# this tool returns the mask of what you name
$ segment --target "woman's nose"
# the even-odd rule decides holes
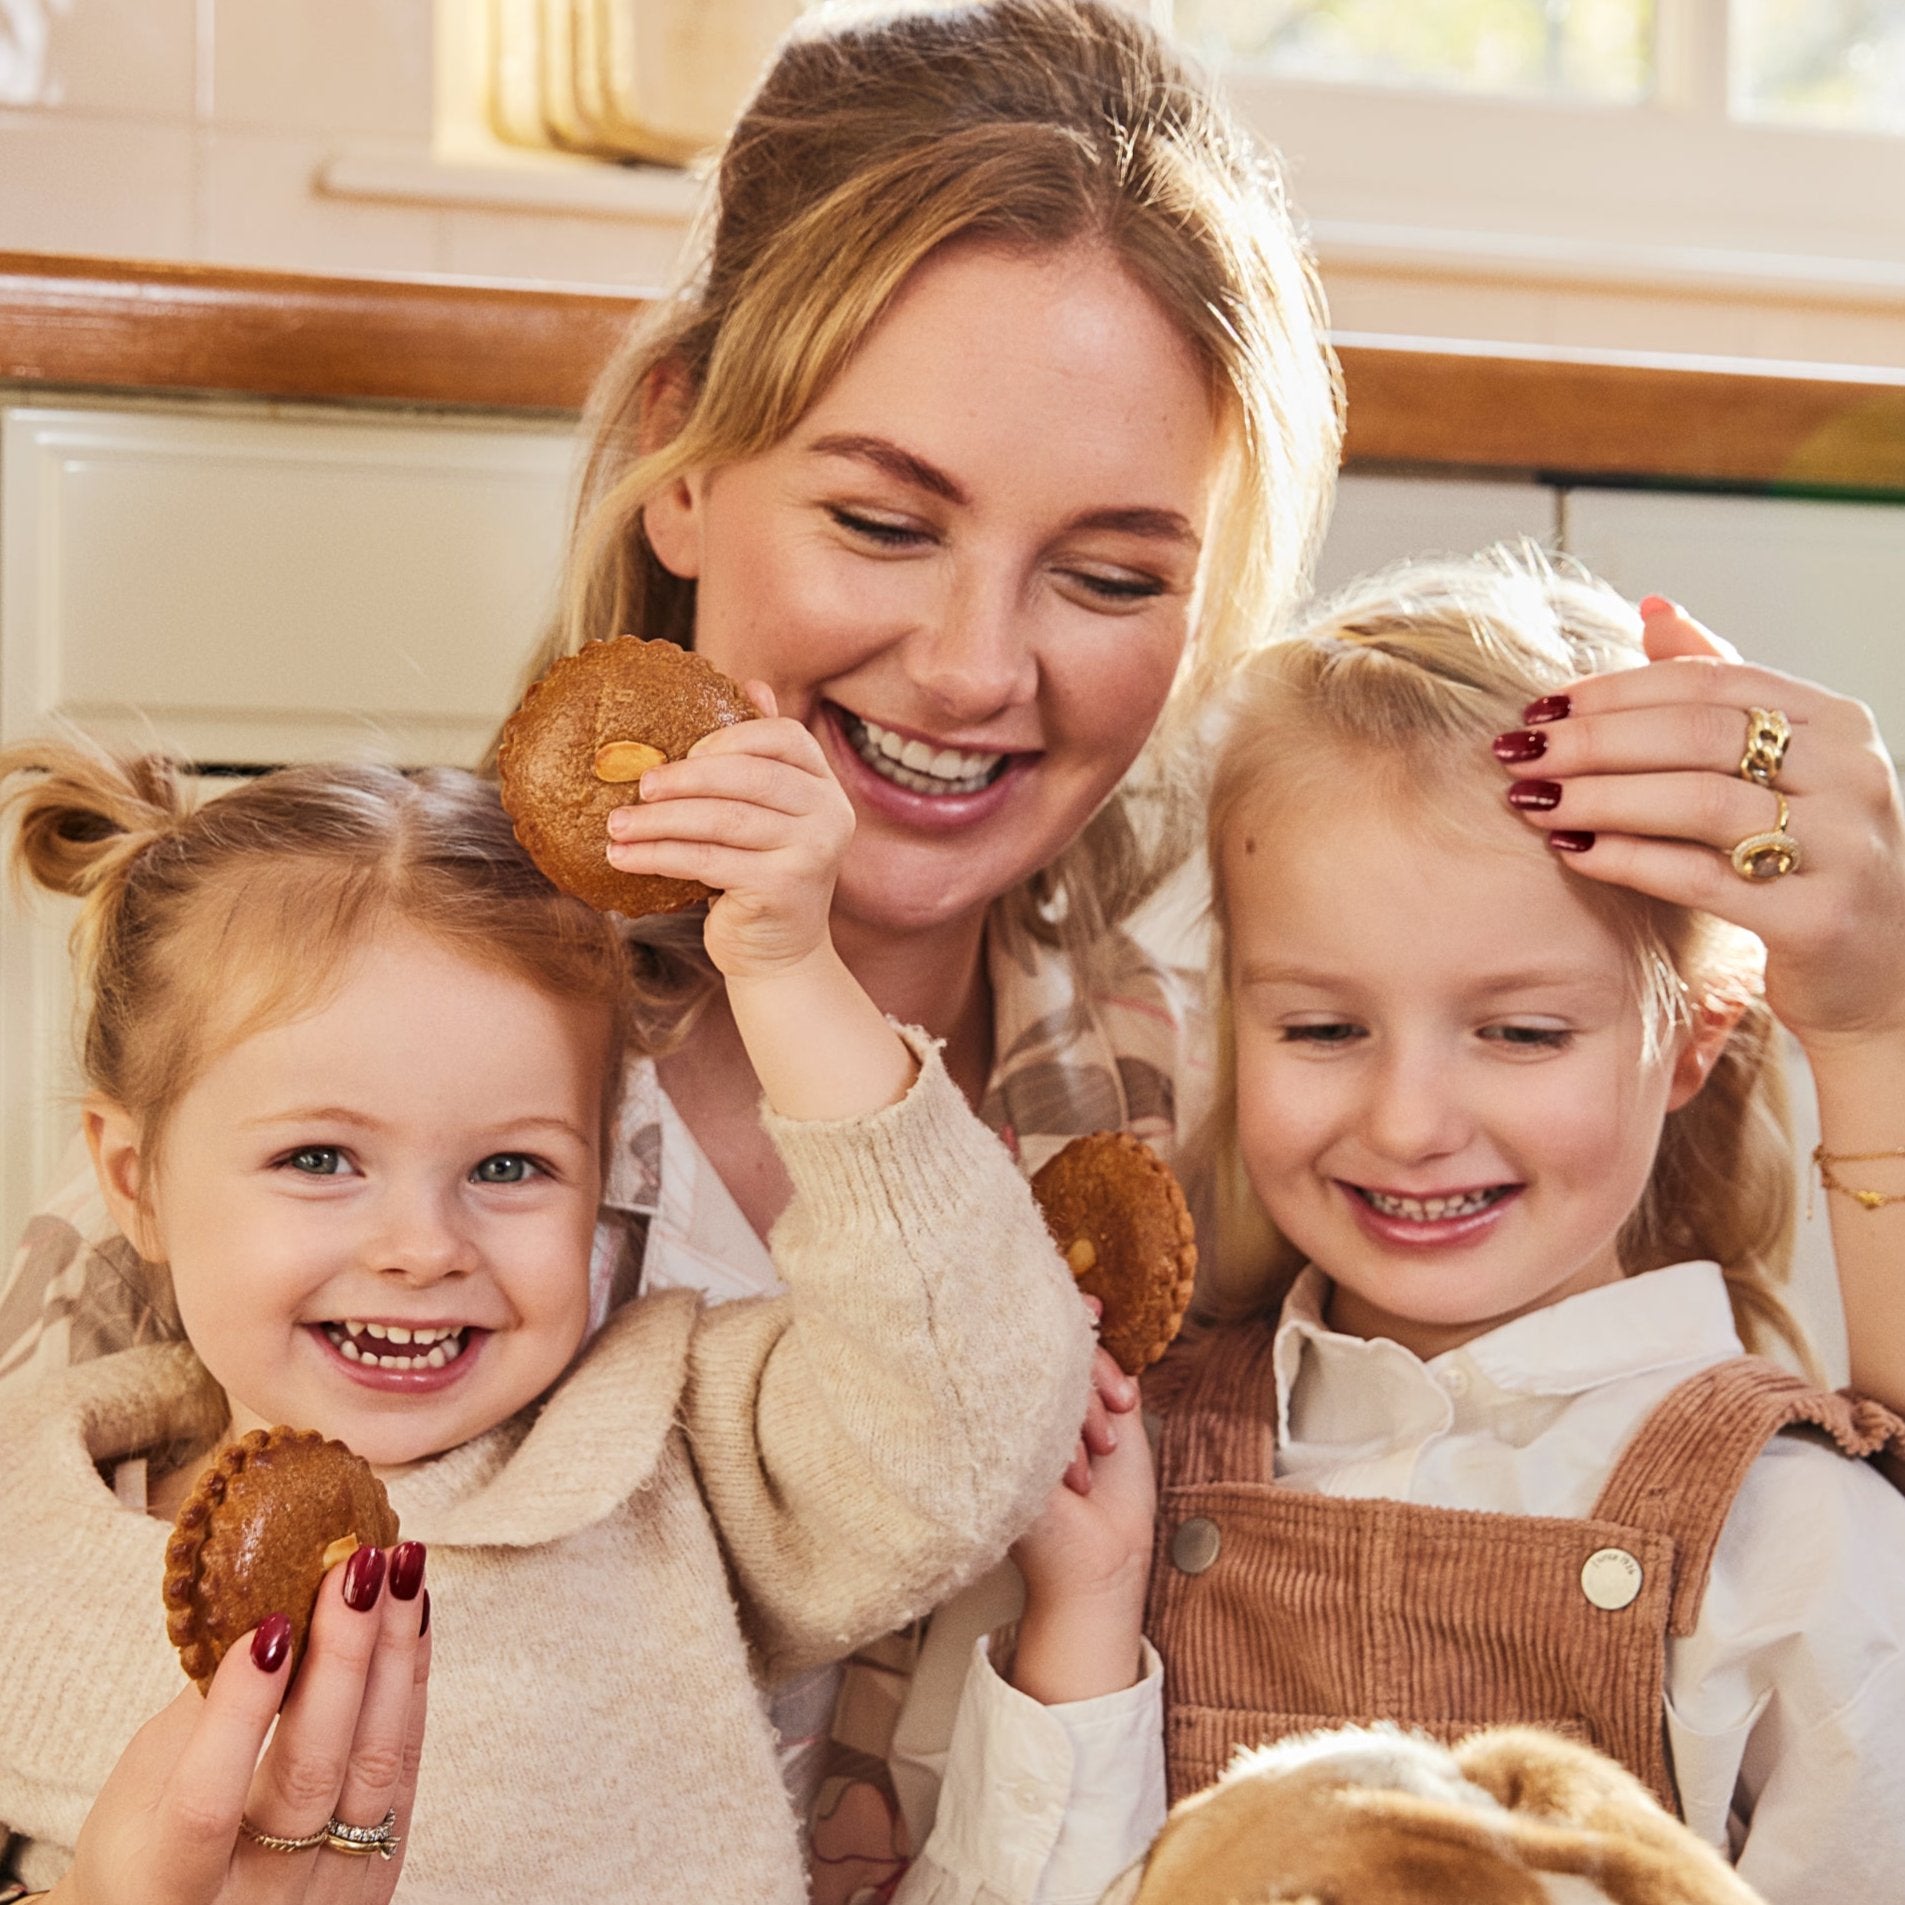
[[[1013,591],[995,579],[974,578],[954,585],[932,621],[919,629],[908,651],[908,669],[918,687],[948,723],[975,723],[1036,697],[1039,675],[1026,610]]]

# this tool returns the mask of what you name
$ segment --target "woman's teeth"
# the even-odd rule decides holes
[[[371,1366],[396,1369],[442,1368],[464,1350],[467,1326],[410,1329],[402,1326],[346,1320],[322,1325],[329,1339],[347,1360]]]
[[[1438,1196],[1426,1198],[1399,1197],[1358,1186],[1360,1195],[1380,1214],[1413,1222],[1431,1222],[1477,1214],[1507,1194],[1507,1187],[1495,1187],[1453,1196]]]
[[[859,756],[882,777],[913,792],[937,795],[977,792],[996,778],[1007,758],[1004,753],[967,752],[951,748],[935,749],[918,739],[907,739],[873,722],[848,714],[845,723],[847,735]]]

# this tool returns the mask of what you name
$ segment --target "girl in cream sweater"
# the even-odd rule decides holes
[[[767,1099],[764,1116],[795,1194],[772,1239],[788,1295],[709,1311],[674,1291],[606,1310],[614,1265],[590,1259],[627,1036],[626,952],[609,922],[551,891],[523,856],[488,786],[452,773],[287,769],[193,809],[167,767],[44,746],[0,756],[27,875],[81,899],[88,1137],[105,1197],[132,1251],[164,1271],[190,1344],[134,1349],[62,1372],[19,1400],[0,1439],[0,1503],[15,1560],[0,1583],[0,1813],[13,1877],[69,1905],[224,1898],[382,1899],[475,1901],[647,1896],[799,1901],[806,1888],[759,1689],[890,1629],[945,1598],[1030,1520],[1074,1447],[1092,1352],[1087,1324],[1011,1159],[964,1105],[930,1043],[885,1021],[832,951],[827,902],[852,815],[809,734],[773,717],[726,730],[643,784],[652,872],[692,872],[720,890],[705,933]],[[383,1473],[406,1538],[387,1555],[365,1549],[326,1580],[307,1662],[288,1701],[281,1622],[231,1650],[205,1700],[181,1683],[157,1592],[168,1516],[225,1438],[281,1421],[343,1439]],[[359,1860],[323,1835],[386,1821],[395,1857]]]

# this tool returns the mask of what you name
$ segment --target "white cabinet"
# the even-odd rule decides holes
[[[102,405],[79,402],[0,408],[0,740],[18,740],[65,719],[114,744],[167,748],[193,761],[254,766],[340,756],[473,764],[516,695],[521,667],[553,602],[574,461],[573,427],[323,409],[190,404]],[[7,904],[0,924],[0,1248],[8,1248],[73,1130],[76,1081],[64,935],[71,908]]]
[[[1557,492],[1534,481],[1349,474],[1341,480],[1336,508],[1318,567],[1317,588],[1325,593],[1360,575],[1407,557],[1467,555],[1499,541],[1527,538],[1552,548],[1558,537]]]

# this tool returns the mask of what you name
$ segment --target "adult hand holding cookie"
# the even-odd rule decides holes
[[[135,1735],[96,1799],[79,1834],[73,1866],[47,1897],[59,1905],[384,1905],[399,1884],[421,1754],[431,1645],[426,1628],[428,1599],[382,1592],[384,1570],[362,1559],[376,1550],[362,1549],[329,1572],[313,1615],[308,1656],[287,1698],[290,1625],[274,1615],[227,1652],[204,1695],[191,1683]],[[336,1821],[375,1826],[388,1818],[392,1851],[348,1852],[328,1834]]]

